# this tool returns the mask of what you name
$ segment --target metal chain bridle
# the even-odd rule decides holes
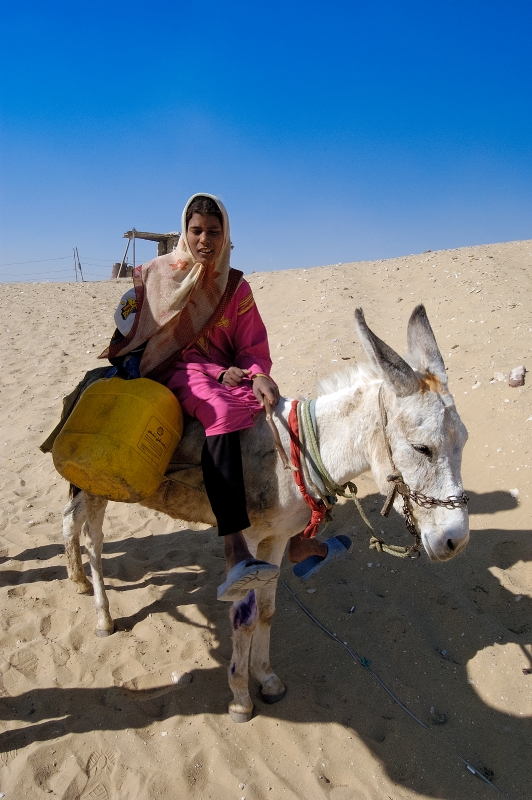
[[[387,476],[389,487],[387,496],[380,514],[387,517],[391,511],[396,495],[400,494],[403,500],[403,506],[402,511],[407,529],[414,538],[414,544],[407,548],[386,545],[384,541],[375,536],[371,537],[370,546],[380,552],[385,551],[403,557],[417,558],[420,554],[421,536],[417,528],[410,500],[423,508],[440,507],[451,509],[459,508],[467,505],[469,498],[464,493],[460,496],[450,496],[443,500],[428,496],[419,491],[413,490],[406,484],[400,471],[396,468],[387,431],[387,416],[383,398],[383,388],[381,385],[378,396],[381,421],[385,445],[393,473]]]

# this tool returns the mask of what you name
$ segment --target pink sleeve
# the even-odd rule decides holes
[[[202,361],[200,362],[188,362],[186,365],[186,371],[199,371],[217,380],[224,371],[225,373],[225,368],[218,365]]]
[[[202,361],[177,361],[170,364],[163,374],[161,374],[159,382],[167,385],[177,370],[186,372],[190,376],[195,372],[200,372],[209,376],[217,381],[224,371],[227,369],[218,365]]]
[[[249,284],[242,282],[247,289],[238,305],[236,328],[234,335],[235,359],[235,367],[251,370],[250,378],[259,373],[263,373],[269,376],[272,364],[270,354],[266,329],[255,303]]]

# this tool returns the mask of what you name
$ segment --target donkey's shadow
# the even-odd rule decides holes
[[[337,643],[326,637],[280,585],[273,627],[271,654],[273,667],[289,688],[284,701],[269,707],[257,700],[257,713],[289,722],[336,723],[351,728],[386,770],[391,780],[413,792],[447,800],[462,800],[492,796],[493,790],[467,772],[468,780],[457,781],[457,774],[465,769],[460,756],[493,778],[496,785],[516,798],[530,796],[530,779],[527,771],[532,720],[497,710],[484,702],[468,679],[467,665],[482,649],[513,643],[522,649],[524,667],[532,667],[528,644],[531,629],[532,601],[524,596],[519,603],[488,570],[492,567],[508,568],[519,561],[532,561],[529,531],[486,530],[474,533],[465,554],[446,564],[432,565],[424,557],[413,562],[395,559],[367,550],[367,541],[351,504],[340,505],[330,532],[356,532],[350,556],[330,566],[306,584],[297,580],[286,563],[282,577],[317,618],[370,664],[386,684],[430,729],[423,729],[393,702],[367,671],[355,663]],[[0,750],[12,750],[70,733],[147,727],[155,720],[205,713],[205,696],[211,698],[210,713],[225,715],[229,692],[226,673],[231,651],[227,609],[214,601],[215,588],[223,572],[223,560],[212,558],[219,544],[212,531],[197,533],[181,531],[158,536],[105,542],[105,573],[114,585],[108,586],[111,605],[125,592],[156,584],[162,592],[158,600],[116,620],[118,629],[132,630],[149,616],[165,612],[177,621],[187,621],[186,605],[199,605],[206,618],[205,628],[219,633],[209,652],[220,666],[195,670],[193,684],[133,692],[119,688],[40,688],[1,700],[1,717],[26,722],[28,727],[0,735]],[[514,499],[501,492],[471,498],[472,513],[482,500],[482,513],[514,507]],[[400,517],[386,523],[387,532],[394,541],[407,542]],[[54,549],[39,552],[37,557],[54,559],[49,570],[59,570]],[[92,598],[83,599],[82,612],[93,622]],[[383,498],[371,496],[363,501],[367,509],[379,508]],[[530,692],[532,676],[523,675],[523,690]],[[186,575],[172,569],[190,567]]]

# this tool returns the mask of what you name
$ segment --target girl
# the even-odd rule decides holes
[[[185,413],[200,420],[205,427],[206,437],[201,460],[206,491],[224,543],[228,579],[218,588],[218,599],[232,601],[242,599],[250,589],[261,587],[279,577],[279,567],[252,557],[242,533],[250,524],[247,513],[240,446],[239,431],[252,426],[266,399],[275,407],[279,399],[278,387],[269,376],[271,365],[266,329],[256,307],[250,287],[239,272],[229,267],[231,246],[228,215],[221,201],[209,194],[196,194],[187,202],[182,217],[182,235],[174,251],[134,270],[134,288],[124,295],[115,314],[117,330],[108,350],[109,360],[126,366],[130,374],[151,378],[167,385],[177,397]]]

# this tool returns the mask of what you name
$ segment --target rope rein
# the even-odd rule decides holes
[[[280,458],[283,464],[284,469],[289,469],[294,471],[298,471],[291,463],[282,445],[280,438],[279,433],[272,416],[273,408],[268,398],[264,396],[264,404],[266,415],[266,420],[272,432],[274,438],[274,442]]]

